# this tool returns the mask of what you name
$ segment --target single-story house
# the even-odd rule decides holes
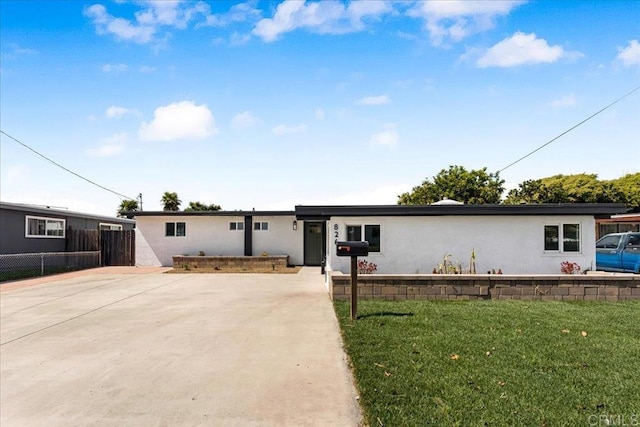
[[[136,221],[126,218],[121,218],[89,214],[42,206],[4,202],[0,202],[0,254],[63,252],[66,250],[66,237],[68,229],[81,230],[91,229],[112,230],[133,230]]]
[[[216,255],[243,256],[267,254],[288,256],[292,265],[319,265],[324,261],[327,270],[349,273],[350,259],[336,256],[335,245],[337,241],[356,240],[369,242],[369,255],[366,260],[377,265],[377,273],[430,273],[445,260],[468,271],[474,252],[476,272],[498,271],[521,274],[556,274],[560,272],[560,264],[565,261],[578,263],[583,270],[595,268],[596,220],[625,212],[625,206],[620,204],[469,205],[459,204],[439,204],[422,206],[379,205],[375,206],[296,206],[294,211],[130,212],[136,221],[136,265],[171,266],[173,255]]]

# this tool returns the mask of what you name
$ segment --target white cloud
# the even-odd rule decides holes
[[[118,64],[104,64],[102,67],[102,71],[103,71],[107,73],[114,73],[116,74],[124,72],[128,70],[128,66],[125,64],[122,63]]]
[[[299,124],[295,126],[290,126],[283,124],[276,126],[272,129],[272,133],[276,135],[283,135],[299,133],[306,131],[307,128],[305,124]]]
[[[553,63],[564,57],[576,57],[581,54],[574,52],[568,55],[560,45],[549,46],[546,40],[538,38],[534,33],[526,34],[517,31],[512,37],[504,39],[489,49],[477,60],[476,65],[481,68],[492,67],[511,67],[528,64],[549,63]]]
[[[232,120],[231,124],[232,128],[237,130],[241,130],[249,128],[255,126],[261,122],[261,120],[253,115],[250,111],[244,111],[244,112],[236,114]]]
[[[198,24],[197,27],[210,26],[222,27],[234,22],[241,22],[254,21],[261,18],[261,11],[255,7],[258,1],[249,1],[244,3],[240,3],[232,6],[227,13],[221,14],[210,14],[206,16],[205,22]]]
[[[367,1],[353,1],[347,6],[340,2],[329,1],[309,2],[294,0],[286,0],[279,4],[273,17],[261,19],[256,25],[252,33],[267,42],[275,41],[280,35],[300,28],[304,28],[320,34],[342,34],[359,31],[365,28],[363,19],[378,19],[382,16],[393,11],[389,2],[373,0]]]
[[[109,157],[117,155],[123,152],[125,147],[125,143],[127,139],[127,135],[123,132],[100,140],[100,147],[88,151],[88,154],[92,157]]]
[[[162,27],[185,29],[190,21],[200,14],[206,16],[210,14],[210,6],[203,2],[161,1],[149,1],[141,3],[145,6],[140,10],[134,13],[134,20],[114,16],[108,13],[106,7],[100,4],[95,4],[84,9],[84,15],[91,19],[99,35],[108,34],[115,36],[117,40],[129,41],[141,44],[153,42],[158,30]]]
[[[139,71],[143,73],[148,73],[156,71],[156,68],[151,66],[143,65],[139,67]]]
[[[370,137],[369,142],[370,145],[375,146],[396,147],[398,143],[399,137],[395,129],[387,129],[387,130],[374,134]]]
[[[139,139],[146,141],[169,141],[193,139],[202,139],[217,133],[214,116],[206,105],[196,105],[190,101],[180,101],[156,108],[153,120],[149,123],[143,122],[138,132]]]
[[[494,21],[496,17],[508,15],[513,9],[526,2],[520,0],[510,1],[496,0],[492,1],[480,0],[450,0],[446,1],[438,0],[419,1],[408,12],[409,16],[423,19],[425,28],[429,33],[432,44],[437,46],[448,40],[458,42],[470,35],[491,29],[495,25]]]
[[[236,32],[234,32],[231,36],[229,42],[230,46],[240,46],[245,45],[249,42],[251,38],[250,34],[243,34]]]
[[[130,115],[141,116],[140,112],[134,109],[129,109],[124,107],[114,106],[110,106],[105,113],[108,118],[114,118],[118,119],[125,115],[130,114]]]
[[[325,111],[321,108],[317,108],[315,111],[315,118],[318,120],[324,120],[325,116]]]
[[[377,96],[372,96],[364,97],[356,101],[356,104],[360,105],[371,106],[388,104],[390,101],[387,95],[381,95]]]
[[[550,102],[550,105],[554,108],[561,108],[574,106],[578,103],[574,95],[567,95],[560,98],[554,100]]]
[[[623,48],[618,47],[618,54],[616,58],[622,62],[624,66],[640,65],[640,43],[636,40],[631,40],[627,46]]]

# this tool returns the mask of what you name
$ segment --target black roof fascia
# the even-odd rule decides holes
[[[295,211],[130,211],[122,213],[128,217],[159,216],[239,216],[295,216]]]
[[[625,204],[603,203],[567,203],[565,204],[544,204],[510,205],[487,204],[481,205],[379,205],[357,206],[295,206],[295,212],[297,219],[306,220],[325,220],[335,216],[343,216],[347,217],[360,216],[364,217],[369,216],[473,216],[506,215],[592,215],[599,218],[626,212]]]
[[[124,224],[135,224],[134,220],[128,218],[106,216],[79,212],[62,209],[50,208],[43,206],[39,206],[6,202],[0,202],[0,209],[4,209],[25,212],[25,213],[38,214],[48,216],[69,217],[89,219],[113,223],[120,222]]]

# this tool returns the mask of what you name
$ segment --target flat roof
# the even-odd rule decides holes
[[[136,211],[124,212],[125,216],[132,217],[157,216],[294,216],[296,212],[292,211],[225,211],[222,210],[218,211]]]
[[[612,215],[626,212],[626,205],[617,203],[564,203],[560,204],[533,204],[505,205],[501,204],[453,205],[365,205],[357,206],[306,206],[300,205],[295,207],[295,212],[298,219],[318,220],[327,219],[333,216],[446,216],[510,215],[587,215],[597,217],[607,218]]]
[[[135,224],[134,220],[127,218],[115,217],[84,213],[58,208],[50,208],[46,206],[4,202],[0,202],[0,209],[3,209],[19,211],[36,214],[64,217],[69,217],[91,219],[112,223]]]
[[[599,218],[608,218],[613,215],[626,212],[626,205],[617,203],[564,203],[560,204],[534,204],[504,205],[500,204],[456,205],[447,204],[443,205],[341,205],[309,206],[301,205],[295,206],[295,211],[246,211],[242,210],[234,211],[133,211],[123,213],[130,217],[163,216],[185,217],[194,216],[294,216],[298,219],[305,220],[325,220],[335,216],[363,216],[445,216],[530,215],[587,215]]]

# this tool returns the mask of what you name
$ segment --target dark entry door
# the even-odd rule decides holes
[[[304,221],[304,265],[313,266],[317,266],[321,265],[323,253],[323,230],[324,232],[323,222],[312,222]]]

